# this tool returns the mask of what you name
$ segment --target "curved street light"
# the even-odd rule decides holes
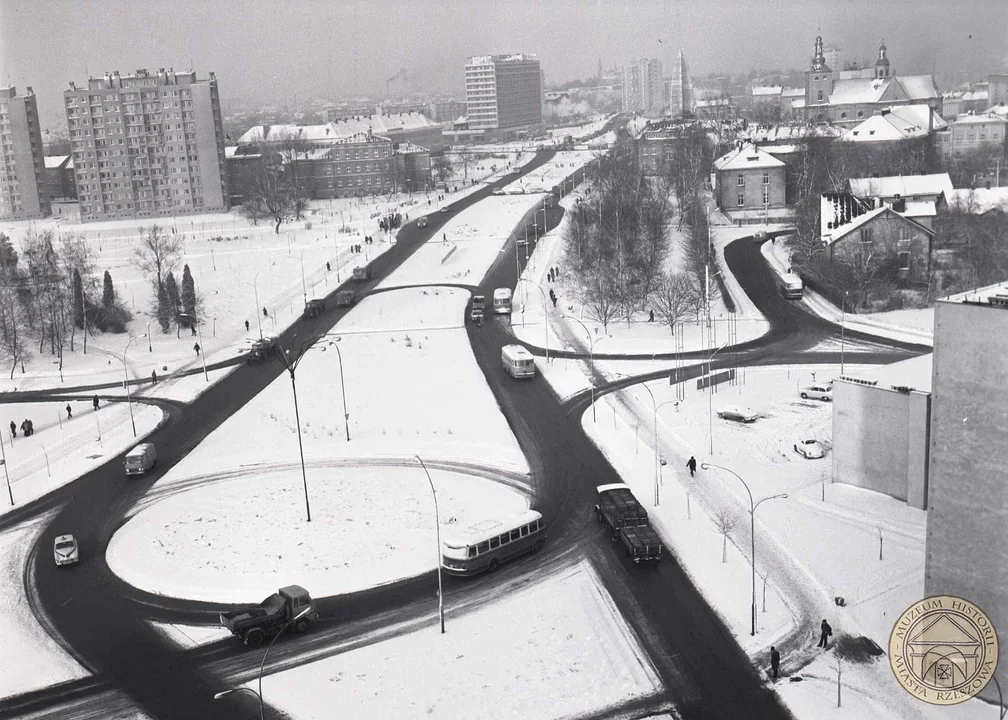
[[[755,537],[754,524],[755,510],[762,503],[774,499],[784,499],[789,496],[785,493],[779,494],[766,497],[754,503],[752,494],[746,482],[735,472],[722,466],[711,463],[701,463],[701,469],[715,468],[730,474],[740,481],[746,489],[750,503],[751,531],[751,553],[752,585],[751,608],[751,636],[755,636],[756,628],[756,593],[755,570]]]
[[[542,287],[537,283],[526,278],[519,277],[519,283],[524,282],[530,284],[540,290],[543,300],[545,335],[545,342],[546,356],[547,364],[549,361],[549,350],[548,327],[548,308],[546,298],[546,294]],[[523,328],[524,326],[524,302],[522,308],[522,316]]]
[[[250,283],[241,280],[241,284],[251,286],[254,291],[256,309],[255,316],[256,314],[260,338],[262,341],[263,335],[261,321],[261,314],[258,297],[257,286],[257,282],[259,274],[268,267],[272,267],[275,263],[272,259],[268,264],[260,268],[254,275],[254,281]]]
[[[270,651],[277,640],[284,631],[313,610],[313,606],[309,605],[287,622],[273,638],[268,646],[261,663],[258,678],[258,691],[243,686],[222,691],[215,694],[213,699],[217,700],[235,692],[245,691],[250,692],[258,698],[260,705],[260,714],[261,720],[265,720],[264,703],[262,692],[262,681],[265,664]]]
[[[595,397],[595,372],[593,354],[593,349],[595,344],[600,341],[611,336],[607,335],[593,340],[590,332],[585,324],[580,320],[571,316],[563,315],[564,318],[577,322],[585,331],[589,341],[590,358],[591,372],[592,376],[590,378],[592,405],[593,417],[593,422],[596,422]]]
[[[715,355],[730,344],[726,342],[712,352],[708,358],[707,369],[707,373],[709,381],[708,389],[709,405],[709,431],[710,453],[714,455],[713,444],[713,428],[712,419],[713,415],[712,408],[712,400],[715,382],[713,382],[712,371],[712,360]]]
[[[130,415],[133,433],[134,437],[137,437],[136,427],[131,404],[131,395],[129,385],[128,369],[126,361],[126,355],[129,347],[133,342],[148,336],[145,334],[141,334],[130,338],[124,349],[122,360],[124,368],[125,387],[126,387],[128,407]]]
[[[440,525],[436,491],[430,475],[420,456],[418,454],[414,456],[426,474],[432,493],[434,501],[437,545],[437,565],[438,587],[439,611],[441,633],[445,634],[445,625],[443,601],[442,580],[442,552],[440,538]]]

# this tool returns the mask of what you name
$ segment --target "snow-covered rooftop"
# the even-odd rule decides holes
[[[929,353],[878,368],[868,369],[856,375],[847,374],[844,378],[877,383],[877,387],[881,387],[889,389],[906,388],[926,393],[930,393],[932,389],[932,376],[933,354]]]
[[[926,136],[930,130],[943,130],[948,124],[925,104],[889,107],[881,114],[871,116],[855,127],[845,132],[839,139],[850,142],[874,142],[900,140]]]
[[[378,115],[353,117],[318,125],[304,125],[286,124],[252,127],[239,138],[238,145],[270,141],[278,141],[287,137],[294,137],[309,143],[360,142],[352,139],[370,133],[380,136],[399,131],[421,130],[426,128],[439,129],[441,126],[420,113],[401,113],[392,115]]]
[[[858,197],[874,197],[891,198],[897,195],[907,198],[914,196],[936,196],[944,192],[947,198],[953,187],[947,172],[938,174],[895,176],[891,176],[876,178],[853,178],[848,181],[851,193]]]
[[[900,76],[895,79],[902,87],[906,93],[907,97],[913,100],[925,100],[940,97],[932,75],[913,75],[911,76]]]
[[[862,78],[836,79],[829,99],[830,105],[865,104],[878,103],[883,95],[892,79]]]
[[[966,114],[957,116],[951,123],[958,125],[992,123],[1008,123],[1008,115],[1002,116],[995,113],[983,113],[979,114]]]
[[[731,151],[714,162],[715,170],[721,171],[746,169],[785,167],[785,163],[766,152],[759,149],[751,144],[749,144]]]
[[[1008,282],[1002,282],[1000,283],[960,293],[939,299],[940,302],[961,303],[987,303],[989,299],[995,296],[1003,296],[1008,297]]]
[[[777,95],[777,96],[781,95],[783,89],[782,86],[762,86],[754,85],[752,88],[752,95],[766,97]]]
[[[69,155],[61,155],[57,156],[45,156],[44,159],[46,169],[56,169],[62,166],[70,157]]]

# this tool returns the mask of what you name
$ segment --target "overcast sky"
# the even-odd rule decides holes
[[[938,77],[950,70],[980,74],[1005,67],[1008,57],[1008,0],[209,0],[0,0],[0,84],[33,85],[44,124],[60,121],[61,94],[71,80],[81,81],[106,71],[193,67],[200,78],[215,70],[225,106],[230,98],[243,97],[279,104],[309,97],[384,96],[387,79],[407,68],[406,89],[458,91],[463,87],[463,62],[468,55],[513,52],[537,53],[549,83],[594,75],[600,59],[606,68],[639,56],[659,56],[668,66],[681,46],[694,74],[808,66],[818,27],[826,40],[856,58],[872,57],[884,37],[896,73],[929,73],[933,63]]]

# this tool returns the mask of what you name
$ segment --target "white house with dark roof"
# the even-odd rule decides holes
[[[714,193],[720,209],[729,214],[733,212],[776,209],[785,207],[785,163],[754,145],[741,143],[737,147],[714,162]]]
[[[903,215],[919,222],[931,229],[938,210],[946,206],[953,189],[950,177],[946,172],[937,174],[893,176],[874,178],[855,178],[848,180],[845,189],[852,195],[863,200],[870,200],[875,207],[884,205],[892,208]]]

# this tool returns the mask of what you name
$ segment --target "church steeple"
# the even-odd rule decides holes
[[[815,43],[815,53],[813,59],[812,58],[811,70],[815,72],[829,72],[830,70],[826,63],[821,35],[817,35]]]
[[[879,51],[879,56],[875,64],[875,77],[878,79],[888,78],[890,74],[890,62],[887,57],[887,49],[883,38]]]

